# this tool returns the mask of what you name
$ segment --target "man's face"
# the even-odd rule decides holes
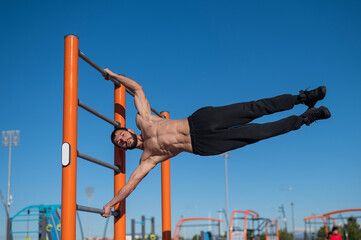
[[[133,149],[136,147],[137,143],[137,136],[133,133],[129,131],[123,130],[119,130],[117,131],[116,132],[113,141],[116,144],[121,148],[124,149]]]

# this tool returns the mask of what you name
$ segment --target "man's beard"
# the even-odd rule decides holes
[[[130,133],[133,140],[133,143],[129,146],[128,146],[125,148],[131,150],[135,148],[136,148],[138,142],[137,135],[130,132],[128,133]]]

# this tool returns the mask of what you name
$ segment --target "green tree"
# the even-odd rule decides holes
[[[192,240],[200,240],[201,238],[200,234],[195,234],[192,238]]]
[[[347,223],[341,228],[341,230],[339,226],[339,232],[341,235],[343,240],[360,240],[361,238],[361,231],[360,226],[357,222],[357,219],[353,217],[351,217],[347,219]],[[347,233],[347,237],[346,235]]]
[[[320,228],[317,233],[316,240],[323,240],[327,239],[325,229],[325,227],[320,227]]]
[[[293,235],[294,234],[289,233],[282,229],[280,229],[279,232],[279,236],[280,240],[294,240]]]

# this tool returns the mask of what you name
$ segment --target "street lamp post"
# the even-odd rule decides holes
[[[283,217],[284,225],[284,229],[286,236],[286,240],[288,240],[288,235],[287,224],[287,220],[284,208],[284,193],[285,189],[286,191],[291,191],[294,189],[291,187],[286,188],[286,190],[282,185],[281,190],[281,192],[282,204],[280,208],[280,212],[282,213]]]
[[[7,193],[6,210],[9,217],[10,215],[10,209],[11,201],[10,188],[11,160],[11,147],[14,146],[18,146],[19,144],[19,139],[20,131],[18,130],[9,130],[7,131],[2,131],[2,145],[8,147],[9,147],[9,152],[8,171],[8,186]],[[9,239],[9,222],[7,218],[7,222],[6,233],[7,234],[6,239]]]
[[[229,234],[230,232],[228,221],[229,212],[228,203],[228,180],[227,161],[229,157],[229,153],[227,152],[223,153],[225,154],[221,154],[225,159],[225,187],[226,203],[226,214],[227,231],[227,239],[229,240],[230,238]]]
[[[88,198],[88,205],[90,208],[91,204],[91,199],[94,195],[94,188],[90,186],[89,185],[86,189],[86,198]],[[88,239],[91,239],[90,220],[90,215],[88,212]]]
[[[292,219],[292,229],[293,237],[295,240],[295,224],[294,220],[295,222],[294,215],[294,202],[292,202],[290,203],[291,207]]]
[[[284,229],[286,237],[286,240],[288,240],[287,224],[287,220],[284,209],[284,205],[282,204],[280,208],[280,212],[282,213],[284,224]]]

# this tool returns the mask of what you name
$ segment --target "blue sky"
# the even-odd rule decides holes
[[[359,120],[361,116],[359,93],[361,89],[361,3],[357,1],[95,1],[12,1],[3,3],[0,12],[2,35],[0,42],[1,90],[0,103],[2,115],[0,121],[1,130],[20,129],[20,145],[12,149],[11,193],[13,197],[11,216],[28,205],[41,204],[59,204],[61,197],[61,163],[64,35],[75,34],[79,36],[80,49],[100,66],[128,76],[142,84],[152,107],[159,111],[169,111],[172,119],[186,118],[201,106],[219,106],[237,102],[254,100],[286,93],[297,94],[299,90],[327,84],[328,90],[326,98],[318,104],[328,106],[332,114],[332,118],[284,135],[230,152],[228,163],[230,211],[251,209],[268,218],[280,218],[279,206],[284,202],[287,217],[291,220],[290,202],[294,202],[296,228],[303,228],[303,217],[335,210],[360,207],[361,194]],[[225,207],[224,184],[224,159],[220,156],[202,157],[184,153],[171,160],[172,210],[172,231],[180,217],[218,217],[217,211]],[[113,127],[79,108],[78,150],[111,163],[113,154],[109,136]],[[158,166],[144,180],[127,200],[128,233],[131,217],[140,220],[141,215],[156,217],[156,233],[161,233],[160,167]],[[79,61],[79,99],[108,116],[113,117],[112,92],[113,86],[86,64]],[[86,206],[85,187],[94,186],[94,195],[91,205],[100,208],[112,198],[112,172],[78,159],[78,203]],[[2,147],[0,151],[0,189],[6,196],[7,186],[8,148]],[[306,106],[297,106],[292,110],[261,118],[257,122],[273,121],[290,115],[304,113]],[[91,215],[91,232],[93,236],[102,236],[105,220],[96,215]],[[127,151],[127,168],[128,175],[137,167],[141,151]],[[132,99],[127,97],[127,127],[135,129],[135,111]],[[5,210],[0,206],[0,240],[5,238]],[[82,213],[83,225],[87,224],[87,215]]]

